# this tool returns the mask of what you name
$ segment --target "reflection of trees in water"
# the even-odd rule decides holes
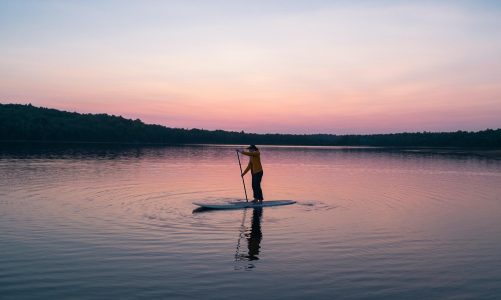
[[[251,224],[250,231],[246,228],[245,224],[246,210],[244,212],[240,233],[239,239],[237,245],[237,252],[235,256],[235,262],[248,262],[248,264],[244,266],[235,266],[235,269],[251,269],[255,267],[252,261],[259,260],[258,256],[260,252],[260,245],[262,238],[261,222],[262,218],[263,210],[262,208],[254,208],[253,211]],[[247,241],[247,253],[240,253],[240,247],[241,241],[244,236]]]

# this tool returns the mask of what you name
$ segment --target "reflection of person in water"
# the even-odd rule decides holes
[[[259,255],[260,245],[262,238],[261,224],[262,214],[262,208],[254,208],[253,213],[252,220],[251,229],[250,233],[247,238],[248,246],[248,258],[250,261],[259,259],[257,255]]]

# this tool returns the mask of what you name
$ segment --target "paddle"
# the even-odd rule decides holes
[[[246,201],[247,203],[248,201],[248,199],[246,190],[245,181],[242,175],[242,173],[243,173],[241,164],[239,156],[239,150],[236,150],[238,160],[240,168],[240,172],[243,184],[244,190]]]

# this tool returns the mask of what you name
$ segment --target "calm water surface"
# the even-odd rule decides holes
[[[299,201],[297,205],[253,210],[196,212],[192,201],[220,201],[244,198],[236,156],[232,146],[181,146],[115,149],[83,148],[28,151],[0,150],[0,299],[156,299],[501,299],[501,160],[466,156],[438,155],[365,149],[278,147],[262,147],[262,159],[265,170],[263,185],[265,199],[291,199]]]

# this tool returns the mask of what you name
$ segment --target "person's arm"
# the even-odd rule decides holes
[[[243,176],[250,170],[251,170],[252,163],[250,161],[249,163],[245,170],[243,171],[242,176]]]
[[[259,153],[261,152],[257,151],[254,152],[244,151],[239,152],[244,155],[251,156],[258,156],[261,154]]]

